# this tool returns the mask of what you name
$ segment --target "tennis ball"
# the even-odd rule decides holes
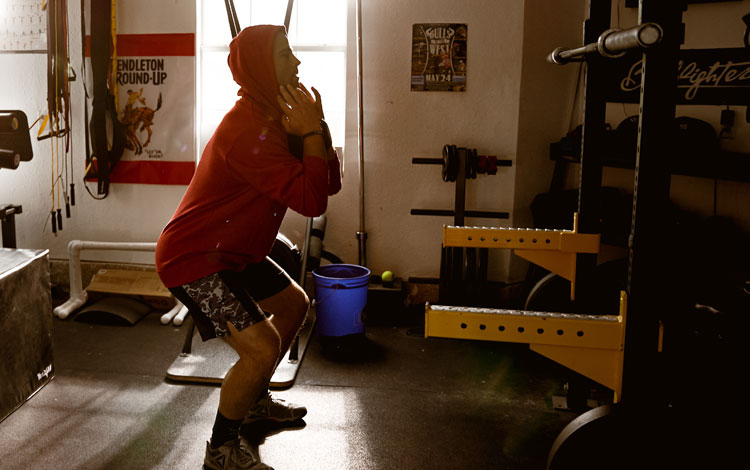
[[[383,282],[389,282],[393,281],[393,274],[391,271],[387,270],[382,273],[381,278]]]

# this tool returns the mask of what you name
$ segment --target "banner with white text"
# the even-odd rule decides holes
[[[195,43],[194,24],[180,25],[185,32],[175,32],[174,22],[170,22],[170,10],[164,5],[135,1],[118,3],[116,47],[112,78],[116,88],[118,119],[125,129],[125,151],[110,175],[110,183],[123,183],[188,185],[195,170],[196,151],[195,136]],[[87,71],[90,71],[90,35],[87,39]],[[149,20],[143,20],[144,6],[149,13]],[[161,25],[168,25],[170,32],[160,32]]]

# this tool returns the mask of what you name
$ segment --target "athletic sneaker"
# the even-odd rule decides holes
[[[243,420],[243,425],[265,420],[283,423],[294,422],[304,417],[307,413],[307,408],[303,406],[287,402],[285,400],[273,397],[269,391],[256,403]]]
[[[230,441],[215,449],[211,448],[210,443],[207,442],[206,454],[203,467],[204,470],[227,470],[232,469],[273,470],[273,468],[260,462],[258,457],[247,443],[245,439],[241,437],[235,440]]]

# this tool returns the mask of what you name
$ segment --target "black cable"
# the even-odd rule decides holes
[[[90,138],[89,106],[88,104],[89,96],[86,84],[86,69],[85,65],[86,51],[86,35],[85,0],[81,0],[81,36],[82,40],[81,61],[81,83],[83,88],[84,108],[84,125],[85,163],[87,166],[84,170],[83,183],[90,195],[95,199],[100,200],[105,198],[106,196],[100,198],[93,195],[86,185],[85,180],[92,158],[90,144],[91,136]],[[71,184],[71,192],[73,202],[75,206],[75,199],[74,184]]]
[[[230,31],[232,38],[235,38],[239,32],[240,27],[235,8],[233,0],[225,0],[225,4],[227,12],[228,20],[230,28]]]
[[[742,20],[745,24],[746,28],[745,30],[744,39],[743,37],[745,48],[750,49],[750,13],[743,16]],[[746,122],[750,123],[750,106],[747,106],[745,116]]]
[[[106,192],[103,196],[99,197],[94,195],[86,183],[86,176],[84,173],[83,178],[83,184],[85,188],[92,198],[96,200],[102,200],[106,198],[108,194]]]
[[[718,178],[714,178],[713,199],[713,216],[717,218],[717,203],[718,183]]]
[[[569,131],[574,128],[573,124],[575,115],[575,111],[577,106],[577,101],[579,93],[581,79],[583,66],[584,65],[582,61],[579,65],[574,94],[569,123]]]

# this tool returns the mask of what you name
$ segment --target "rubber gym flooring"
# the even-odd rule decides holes
[[[555,437],[576,414],[552,409],[552,396],[566,380],[566,369],[528,350],[528,345],[466,341],[419,336],[420,316],[416,311],[412,319],[397,325],[368,325],[364,337],[336,344],[314,332],[293,387],[275,392],[281,398],[306,405],[310,411],[302,423],[288,429],[263,427],[248,431],[258,447],[262,461],[279,470],[326,469],[543,469]],[[0,469],[201,469],[206,444],[214,419],[220,391],[218,386],[169,382],[164,374],[181,350],[185,331],[180,327],[160,325],[158,314],[150,314],[133,326],[106,326],[54,318],[54,379],[0,424]]]

